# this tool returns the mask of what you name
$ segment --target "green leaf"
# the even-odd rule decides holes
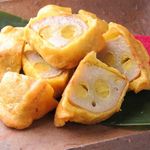
[[[123,110],[118,113],[117,113],[114,115],[109,119],[103,122],[102,123],[102,124],[107,125],[127,126],[137,126],[144,125],[142,126],[149,125],[150,125],[150,91],[143,91],[137,94],[132,93],[134,92],[128,92],[127,95],[126,95],[121,109]]]
[[[0,11],[0,29],[7,25],[17,26],[20,27],[25,26],[28,22],[28,21],[21,18],[17,16],[12,15],[8,13]]]

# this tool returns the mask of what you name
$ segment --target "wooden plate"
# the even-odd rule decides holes
[[[86,126],[73,123],[70,123],[66,126],[62,128],[55,128],[53,124],[53,115],[52,113],[39,120],[34,122],[32,126],[28,129],[21,131],[10,129],[6,127],[0,122],[0,150],[39,150],[57,150],[68,149],[103,150],[109,150],[113,149],[118,150],[135,150],[145,150],[149,149],[150,145],[149,143],[150,135],[149,127],[141,130],[136,127],[128,128],[102,126],[101,124]],[[29,18],[35,16],[38,10],[43,6],[47,4],[55,4],[59,5],[72,7],[74,12],[81,8],[95,13],[101,18],[105,19],[107,21],[112,21],[120,23],[126,26],[131,31],[136,34],[150,35],[150,0],[127,0],[123,1],[119,0],[6,0],[2,0],[0,3],[0,10],[6,11],[25,18]]]

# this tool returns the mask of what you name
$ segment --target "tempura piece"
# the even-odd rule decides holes
[[[54,90],[54,97],[56,98],[61,97],[61,95],[66,86],[66,85],[68,81],[69,76],[69,72],[68,70],[64,70],[55,68],[48,64],[47,63],[41,56],[28,45],[26,45],[25,48],[25,50],[23,58],[23,69],[25,74],[38,79],[40,78],[44,79],[48,79],[47,80],[53,88]]]
[[[6,73],[5,73],[1,81],[0,86],[0,119],[5,125],[9,127],[18,129],[22,129],[26,128],[32,124],[33,120],[39,119],[40,118],[48,112],[53,109],[57,106],[57,101],[53,99],[53,94],[54,92],[52,87],[48,84],[46,80],[36,80],[30,77],[13,72],[8,72]]]
[[[21,68],[22,51],[24,46],[23,33],[23,28],[19,27],[17,27],[7,26],[3,28],[0,33],[0,79],[1,79],[4,73],[8,71],[19,72]]]
[[[113,115],[114,113],[119,111],[122,103],[124,95],[125,95],[128,88],[128,81],[120,72],[113,68],[108,66],[100,61],[96,58],[96,53],[94,52],[90,52],[80,63],[71,79],[68,84],[63,94],[63,96],[59,104],[58,105],[55,116],[55,125],[58,127],[64,126],[67,121],[82,123],[85,124],[92,124],[97,123],[106,119]]]
[[[101,20],[94,14],[81,10],[76,14],[72,14],[71,8],[63,7],[52,5],[48,5],[39,10],[37,17],[31,19],[25,29],[25,36],[26,40],[44,59],[48,63],[54,67],[59,68],[71,68],[76,67],[81,59],[89,52],[93,50],[97,52],[101,50],[105,45],[104,40],[101,34],[107,30],[107,24],[105,21]]]
[[[109,23],[109,29],[104,35],[104,36],[106,43],[106,48],[98,54],[99,59],[109,65],[117,69],[127,77],[130,82],[129,87],[132,90],[137,93],[138,92],[145,89],[150,89],[150,64],[149,66],[150,59],[148,54],[146,50],[140,41],[136,40],[130,32],[124,27],[118,24],[114,23]]]

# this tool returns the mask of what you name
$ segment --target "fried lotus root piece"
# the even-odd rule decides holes
[[[53,99],[53,89],[47,82],[47,81],[39,79],[40,80],[36,80],[31,77],[30,77],[13,72],[9,72],[5,73],[1,81],[0,86],[0,119],[5,125],[9,127],[18,129],[22,129],[26,128],[32,124],[33,120],[39,119],[40,118],[48,112],[53,109],[57,106],[57,101]]]
[[[104,36],[106,43],[106,48],[98,54],[99,59],[105,63],[117,69],[127,77],[130,82],[129,86],[130,90],[132,90],[137,93],[138,92],[144,89],[150,89],[150,64],[149,66],[150,59],[148,54],[146,50],[140,41],[136,40],[133,36],[126,28],[121,25],[114,23],[109,23],[109,29],[104,35]]]
[[[3,28],[0,33],[0,79],[1,79],[4,73],[8,71],[19,72],[21,68],[22,51],[24,46],[24,41],[22,37],[23,37],[23,28],[19,27],[17,27],[7,26]]]
[[[92,124],[97,123],[106,119],[113,115],[114,113],[119,111],[122,103],[123,102],[123,98],[128,88],[129,83],[127,79],[117,70],[113,68],[108,66],[100,61],[96,58],[96,53],[94,52],[90,52],[80,63],[71,79],[68,84],[63,94],[63,96],[59,104],[58,105],[55,116],[55,125],[58,127],[64,126],[67,121],[82,123],[85,124]]]
[[[55,68],[50,65],[35,51],[28,45],[27,46],[26,44],[25,49],[23,56],[23,69],[25,74],[38,79],[40,78],[44,79],[48,79],[47,80],[53,88],[54,90],[54,97],[56,98],[60,97],[62,93],[65,88],[68,81],[69,76],[69,72],[68,70],[64,70]]]
[[[107,30],[107,23],[104,21],[96,17],[96,15],[82,10],[79,11],[78,14],[72,14],[71,8],[63,7],[52,5],[48,5],[41,9],[38,13],[37,17],[31,19],[25,29],[25,36],[26,40],[44,59],[48,63],[54,67],[59,68],[72,68],[77,66],[79,62],[88,52],[92,51],[100,51],[104,47],[105,43],[101,34]]]

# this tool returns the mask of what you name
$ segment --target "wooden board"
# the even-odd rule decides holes
[[[150,132],[149,128],[140,130],[136,127],[129,128],[113,127],[103,126],[100,124],[95,125],[87,126],[71,123],[66,126],[62,128],[55,128],[53,124],[53,115],[52,113],[39,120],[34,122],[32,126],[28,129],[21,131],[10,129],[6,127],[0,122],[0,150],[46,150],[48,149],[53,150],[72,149],[99,150],[97,149],[105,150],[109,150],[113,149],[118,150],[135,150],[133,149],[140,150],[142,149],[145,150],[149,149],[150,145]],[[97,14],[101,18],[103,18],[108,21],[112,21],[120,23],[128,27],[133,33],[138,34],[150,35],[150,0],[128,0],[124,1],[118,0],[9,0],[5,2],[0,2],[0,10],[3,10],[25,18],[29,18],[35,16],[39,8],[47,4],[55,4],[72,7],[75,13],[79,9],[83,9],[88,10]]]

